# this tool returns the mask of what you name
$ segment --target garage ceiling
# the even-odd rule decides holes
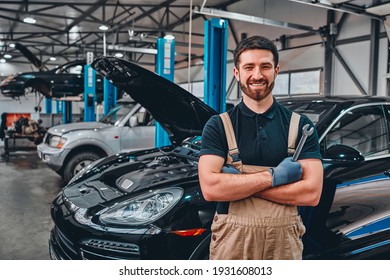
[[[193,62],[203,57],[203,20],[210,17],[210,10],[214,17],[225,17],[232,21],[245,21],[246,16],[257,19],[257,24],[269,25],[307,29],[311,27],[259,18],[254,15],[245,15],[241,16],[231,8],[239,2],[248,6],[254,5],[254,1],[248,0],[73,0],[69,1],[53,0],[3,0],[0,7],[0,58],[11,55],[13,62],[29,62],[22,56],[20,51],[10,46],[11,43],[19,43],[26,47],[33,53],[45,64],[50,65],[50,57],[56,57],[56,64],[84,57],[86,52],[91,51],[97,56],[102,55],[105,40],[107,55],[113,55],[117,46],[127,49],[126,58],[145,65],[155,65],[154,56],[147,51],[155,48],[156,38],[172,32],[176,39],[176,54],[175,59],[177,64],[188,61],[188,45],[191,38],[191,58]],[[359,14],[380,19],[390,14],[390,1],[374,0],[370,1],[358,0],[347,1],[339,0],[285,0],[287,4],[292,2],[345,12]],[[233,28],[229,29],[230,35],[228,40],[234,40],[234,44],[240,38]],[[36,22],[32,24],[23,21],[27,16],[35,18]],[[108,30],[104,32],[98,29],[101,24],[108,25]],[[267,5],[266,0],[255,4]],[[190,39],[189,27],[191,23],[192,27]]]
[[[38,0],[1,1],[0,12],[0,23],[1,57],[5,54],[11,55],[14,62],[22,62],[26,60],[19,51],[9,46],[17,42],[26,47],[45,63],[50,63],[49,58],[54,55],[57,59],[70,61],[84,56],[86,51],[91,51],[98,55],[103,54],[103,31],[99,30],[99,26],[103,24],[107,25],[106,38],[106,46],[117,45],[140,48],[140,53],[131,54],[131,59],[146,63],[154,63],[154,58],[145,59],[148,55],[142,54],[142,50],[155,48],[156,38],[172,31],[176,38],[176,43],[179,53],[184,50],[179,47],[188,45],[188,26],[190,11],[190,0],[73,0],[69,1],[55,0],[42,1]],[[241,0],[207,0],[207,6],[217,9],[222,9]],[[195,45],[193,56],[201,55],[203,51],[203,34],[193,33]],[[22,21],[27,17],[32,17],[37,21],[33,24]],[[193,0],[193,6],[199,6],[203,5],[203,0]],[[198,14],[192,14],[193,19],[201,18],[205,16]],[[202,48],[201,52],[196,50],[197,42]],[[183,55],[176,59],[186,59]]]

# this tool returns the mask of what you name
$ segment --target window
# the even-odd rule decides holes
[[[275,95],[286,95],[309,94],[320,94],[320,82],[321,72],[320,68],[315,70],[301,71],[297,72],[281,73],[277,76],[273,93]]]
[[[384,114],[383,107],[378,105],[379,106],[368,106],[355,109],[347,112],[335,125],[328,133],[326,137],[326,147],[329,147],[335,144],[342,144],[350,146],[360,151],[365,157],[386,154],[389,152],[389,139],[386,121]]]

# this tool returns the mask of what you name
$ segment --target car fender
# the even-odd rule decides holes
[[[93,146],[97,147],[101,149],[108,155],[114,154],[119,152],[120,144],[119,139],[115,139],[113,135],[111,140],[108,136],[112,133],[105,134],[107,133],[101,133],[105,129],[97,129],[95,130],[83,130],[71,131],[63,135],[63,137],[67,138],[66,149],[72,150],[81,146]]]

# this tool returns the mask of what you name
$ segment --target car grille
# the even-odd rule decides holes
[[[52,249],[57,257],[61,259],[92,259],[96,260],[101,259],[111,259],[115,260],[120,259],[133,259],[135,260],[140,259],[140,251],[139,246],[135,244],[113,241],[97,239],[86,239],[81,241],[80,246],[69,239],[58,227],[54,227],[51,236],[51,242]]]
[[[140,253],[139,246],[135,244],[125,243],[121,242],[104,240],[94,239],[88,239],[81,242],[81,254],[84,259],[139,259]]]
[[[81,259],[78,255],[76,247],[74,243],[64,235],[58,227],[55,227],[53,230],[51,238],[52,238],[53,243],[57,245],[56,248],[57,253],[59,253],[61,258],[64,259]]]

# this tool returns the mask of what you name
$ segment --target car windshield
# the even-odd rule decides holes
[[[335,105],[331,103],[317,102],[308,101],[296,100],[288,101],[284,100],[286,101],[280,101],[281,104],[293,111],[297,113],[306,115],[315,125],[329,112],[333,109]]]
[[[109,113],[101,118],[99,121],[100,122],[113,125],[120,120],[125,117],[130,110],[136,105],[134,104],[125,104],[127,105],[122,105],[115,107],[109,111]]]

